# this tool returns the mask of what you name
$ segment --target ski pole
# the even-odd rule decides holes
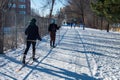
[[[58,42],[58,46],[60,42],[60,27],[59,29],[59,33]]]
[[[25,51],[26,45],[26,35],[24,35],[23,38],[23,46],[24,46],[22,50],[23,51]],[[28,25],[30,21],[28,21],[25,25],[25,27],[23,31],[25,31],[25,29]],[[24,53],[21,53],[21,57],[20,60],[21,62],[24,55]]]

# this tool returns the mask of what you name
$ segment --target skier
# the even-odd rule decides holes
[[[71,21],[70,25],[72,29],[72,27],[73,23]]]
[[[25,62],[26,56],[31,44],[32,44],[33,53],[32,54],[32,59],[35,60],[35,49],[36,41],[37,39],[41,41],[41,38],[39,34],[39,30],[37,25],[36,24],[36,20],[37,19],[33,18],[30,23],[28,27],[27,27],[25,31],[25,35],[27,35],[27,39],[26,48],[23,56],[23,60],[22,63],[25,64]]]
[[[55,20],[52,20],[52,22],[49,26],[48,29],[50,36],[50,46],[54,48],[55,46],[56,31],[60,28],[56,25],[58,24],[55,24]]]

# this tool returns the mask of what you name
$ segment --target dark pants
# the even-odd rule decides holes
[[[35,48],[36,42],[34,41],[27,41],[26,48],[24,54],[26,55],[32,43],[33,55],[34,57],[35,55]]]
[[[56,32],[50,32],[50,46],[55,46],[55,44]]]

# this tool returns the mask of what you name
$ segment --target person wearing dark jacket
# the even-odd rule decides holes
[[[59,28],[57,25],[57,23],[56,25],[54,20],[49,26],[48,29],[50,36],[50,46],[54,48],[55,46],[55,44],[56,32]]]
[[[27,40],[25,52],[24,51],[23,59],[22,63],[25,64],[25,59],[28,51],[32,43],[33,54],[32,55],[33,60],[35,60],[35,49],[36,41],[37,39],[41,41],[41,38],[39,34],[39,30],[37,25],[36,24],[36,20],[37,19],[33,18],[30,23],[28,27],[27,27],[25,31],[25,35],[27,35],[27,39],[25,40]]]

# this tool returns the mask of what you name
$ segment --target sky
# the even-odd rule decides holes
[[[31,6],[34,10],[35,8],[35,11],[40,13],[41,16],[45,16],[45,15],[49,14],[49,9],[47,9],[43,10],[42,8],[44,4],[44,1],[43,3],[44,0],[31,0]],[[63,3],[57,1],[60,1],[58,0],[57,0],[54,8],[53,14],[56,14],[60,9],[60,8],[64,7],[65,0],[63,0]]]

